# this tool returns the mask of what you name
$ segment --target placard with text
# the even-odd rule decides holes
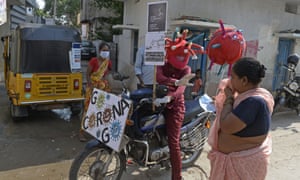
[[[118,152],[120,151],[120,147],[126,124],[126,120],[128,116],[129,110],[131,106],[131,101],[120,97],[115,95],[98,89],[94,89],[91,98],[88,109],[84,117],[82,124],[82,128],[87,132],[114,150]]]

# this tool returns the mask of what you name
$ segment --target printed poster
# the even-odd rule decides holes
[[[145,56],[144,54],[145,60],[145,64],[148,65],[164,65],[165,55],[165,39],[164,41],[165,36],[165,32],[159,32],[155,33],[147,33],[145,39]]]
[[[122,138],[123,136],[130,107],[131,107],[131,101],[120,97],[115,95],[98,89],[94,89],[92,95],[90,103],[86,114],[82,123],[82,128],[87,132],[96,138],[100,141],[119,153]]]

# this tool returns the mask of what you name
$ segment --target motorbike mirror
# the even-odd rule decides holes
[[[289,70],[287,71],[294,72],[295,70],[295,69],[287,65],[283,65],[283,68]]]
[[[113,79],[116,80],[122,81],[129,78],[129,76],[122,75],[122,74],[118,72],[114,72],[112,75]]]

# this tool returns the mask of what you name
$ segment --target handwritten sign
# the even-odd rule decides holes
[[[82,124],[82,128],[87,132],[114,150],[118,152],[120,151],[120,146],[122,138],[126,124],[126,120],[128,115],[129,110],[131,106],[131,101],[122,98],[117,96],[98,89],[94,89],[92,95],[90,103]]]

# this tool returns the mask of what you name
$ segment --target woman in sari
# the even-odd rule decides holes
[[[216,96],[217,117],[210,132],[208,142],[211,147],[211,149],[208,155],[211,165],[210,180],[265,180],[269,158],[272,150],[271,145],[271,138],[269,132],[274,101],[272,95],[266,89],[258,87],[265,74],[266,68],[258,61],[252,58],[245,57],[237,61],[233,66],[231,79],[222,80],[219,86],[220,93]]]
[[[108,74],[112,67],[112,63],[109,59],[110,55],[109,46],[107,43],[101,43],[99,47],[99,57],[95,57],[90,60],[88,64],[87,71],[87,85],[85,93],[84,112],[83,116],[81,117],[84,117],[84,115],[87,111],[93,89],[96,88],[107,92],[111,92],[111,89],[108,82],[104,77]],[[79,136],[80,141],[84,141],[83,142],[87,140],[85,131],[82,129],[80,129]]]

